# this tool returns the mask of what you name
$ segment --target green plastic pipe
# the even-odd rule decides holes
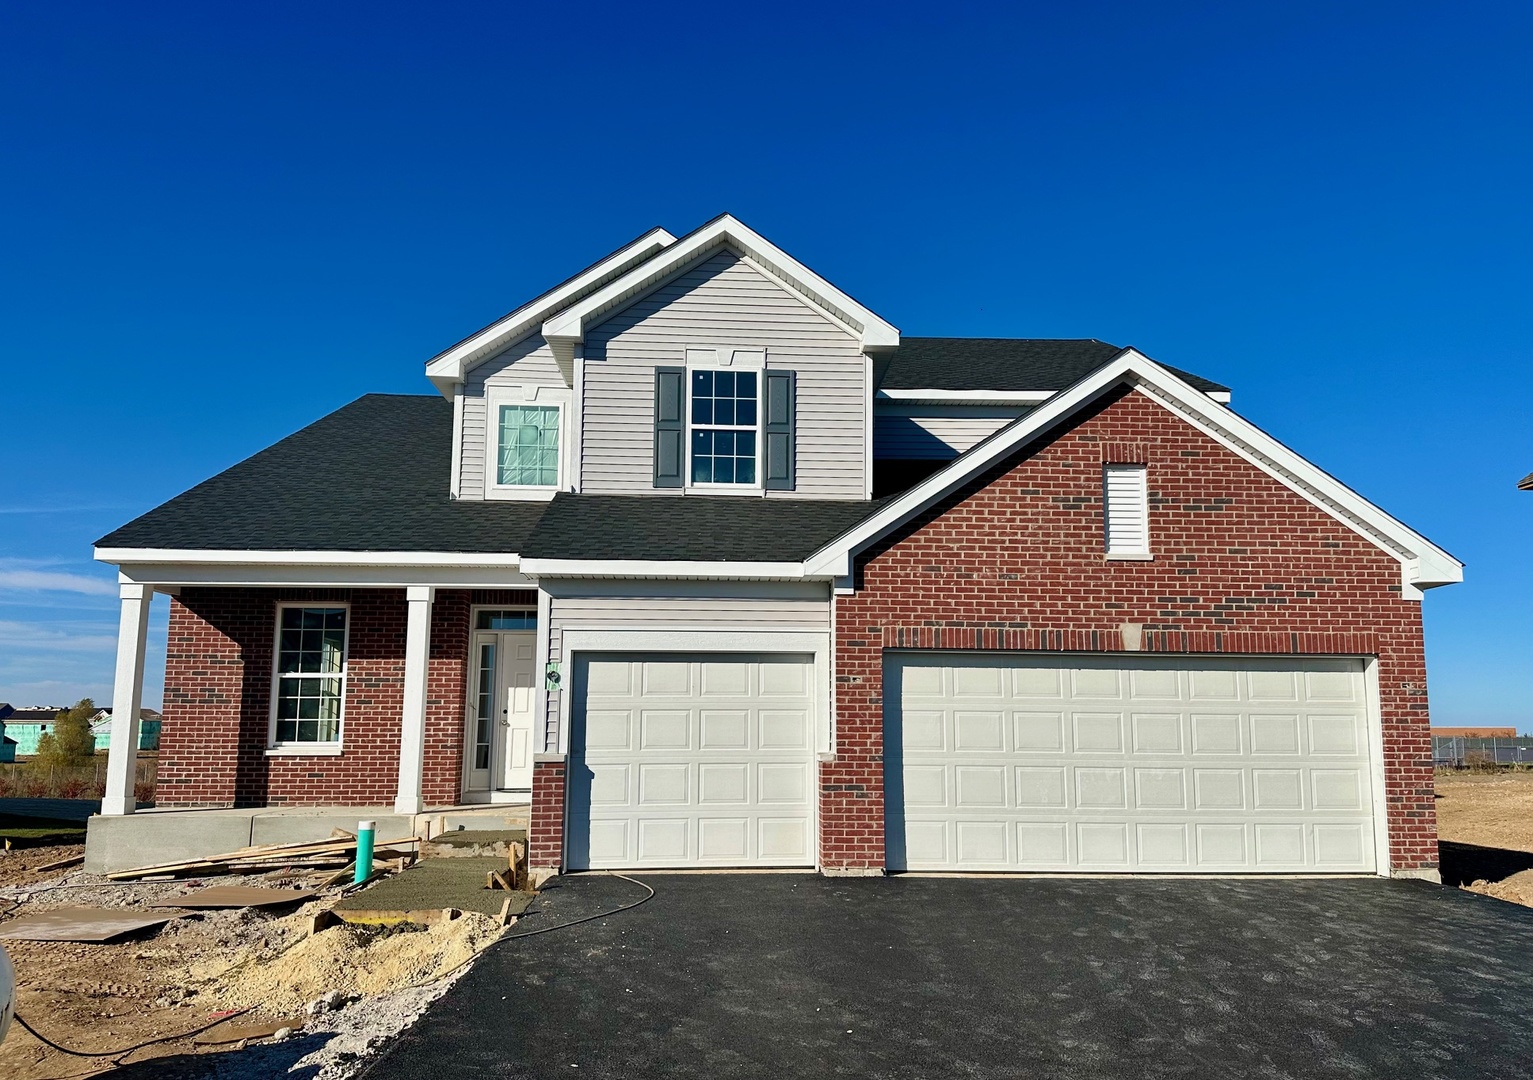
[[[375,836],[375,821],[360,821],[358,825],[357,838],[357,848],[354,877],[354,883],[360,883],[368,879],[372,873]]]

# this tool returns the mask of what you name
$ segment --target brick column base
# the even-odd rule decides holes
[[[552,876],[562,870],[565,821],[566,789],[566,762],[563,754],[543,754],[535,756],[533,774],[529,830],[528,868],[531,876]]]

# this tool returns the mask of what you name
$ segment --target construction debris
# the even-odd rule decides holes
[[[332,909],[334,915],[347,922],[384,924],[408,922],[431,926],[442,920],[442,909],[476,912],[501,921],[524,912],[534,898],[533,893],[485,887],[489,875],[510,883],[504,858],[493,857],[425,859],[406,871],[385,878],[339,900]]]
[[[178,876],[223,873],[264,872],[279,868],[310,869],[328,869],[353,860],[357,842],[353,836],[319,842],[254,846],[199,859],[139,867],[106,875],[109,880],[139,880],[153,876],[166,875]],[[379,843],[375,849],[375,859],[382,860],[411,857],[422,838],[410,836]]]
[[[0,926],[0,939],[30,941],[105,942],[132,932],[159,926],[181,916],[179,912],[150,915],[137,914],[121,909],[60,906],[12,920]]]
[[[296,903],[311,899],[318,895],[314,890],[267,888],[230,885],[203,888],[191,893],[176,896],[149,904],[153,908],[227,908],[260,907]]]

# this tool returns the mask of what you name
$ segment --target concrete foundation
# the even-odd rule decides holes
[[[335,827],[354,832],[360,820],[375,820],[377,840],[386,841],[414,835],[424,838],[462,829],[506,829],[526,826],[528,808],[512,806],[452,808],[415,815],[400,815],[385,807],[333,807],[149,810],[122,816],[92,816],[87,823],[85,869],[92,873],[107,873],[155,864],[200,859],[254,845],[315,842],[329,839]]]

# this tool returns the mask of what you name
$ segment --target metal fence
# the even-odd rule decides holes
[[[33,761],[0,764],[0,798],[101,798],[105,790],[106,760],[104,756],[93,763],[81,766],[53,767]],[[140,801],[152,800],[157,776],[157,758],[141,757],[135,762],[135,788]]]
[[[1533,737],[1474,738],[1435,736],[1432,738],[1434,766],[1460,768],[1481,765],[1494,765],[1528,763],[1533,764]]]

